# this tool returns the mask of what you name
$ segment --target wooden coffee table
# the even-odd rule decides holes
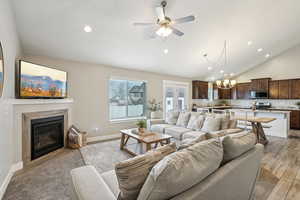
[[[172,136],[166,134],[154,133],[146,133],[146,135],[141,135],[137,134],[135,130],[138,130],[136,129],[125,129],[120,131],[121,134],[120,149],[125,151],[134,156],[136,156],[145,153],[150,150],[154,148],[157,148],[159,144],[160,145],[162,146],[170,143],[170,138],[171,140]],[[128,144],[129,139],[132,139],[136,141],[135,143]]]

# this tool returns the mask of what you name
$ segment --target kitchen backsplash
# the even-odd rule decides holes
[[[212,101],[206,100],[192,100],[192,103],[197,105],[198,106],[211,106],[220,104],[220,103],[225,101],[229,103],[228,104],[235,106],[241,106],[248,107],[252,106],[252,104],[254,100],[216,100]],[[300,102],[300,100],[277,100],[279,99],[274,100],[270,99],[259,99],[258,102],[270,102],[272,105],[272,107],[297,107],[295,103]]]

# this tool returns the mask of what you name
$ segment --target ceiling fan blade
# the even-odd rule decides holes
[[[155,25],[155,23],[133,23],[134,26],[146,26]]]
[[[184,34],[184,33],[177,29],[173,27],[170,27],[171,30],[172,28],[172,33],[173,33],[178,36],[183,36]]]
[[[190,22],[195,20],[195,16],[191,15],[189,16],[176,19],[172,22],[174,22],[174,24],[178,24],[183,23]]]
[[[161,22],[162,21],[165,20],[165,15],[164,8],[160,6],[155,8],[157,9],[156,10],[157,16]]]

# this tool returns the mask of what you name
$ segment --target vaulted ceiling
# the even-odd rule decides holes
[[[191,23],[177,25],[175,26],[186,34],[180,38],[172,35],[165,40],[161,39],[149,39],[145,36],[149,28],[133,27],[132,22],[150,22],[156,20],[154,7],[161,3],[156,0],[22,0],[13,0],[14,8],[16,15],[17,26],[24,53],[28,55],[38,55],[84,62],[104,64],[118,67],[148,71],[181,76],[202,78],[220,75],[219,71],[223,70],[227,73],[240,73],[258,64],[266,61],[265,54],[269,53],[273,57],[300,43],[300,0],[294,0],[199,0],[169,0],[166,12],[169,17],[176,18],[192,14],[196,15],[196,21]],[[216,67],[210,71],[206,68],[210,66],[203,57],[203,53],[208,53],[209,60],[217,60],[222,50],[224,40],[228,40],[229,65]],[[90,34],[83,31],[85,25],[89,25],[94,29]],[[164,54],[164,49],[169,49],[169,54]],[[251,46],[246,45],[248,41],[254,42]],[[257,48],[263,48],[263,52],[257,52]]]

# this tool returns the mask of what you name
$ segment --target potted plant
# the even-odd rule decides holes
[[[296,104],[300,110],[300,102],[299,100]]]
[[[153,98],[152,100],[149,100],[148,105],[148,109],[150,112],[150,118],[152,119],[156,119],[160,117],[160,111],[162,111],[161,102],[155,102],[157,101]]]
[[[139,133],[143,134],[144,133],[146,132],[147,123],[146,120],[139,120],[136,125],[138,126],[138,129]]]

